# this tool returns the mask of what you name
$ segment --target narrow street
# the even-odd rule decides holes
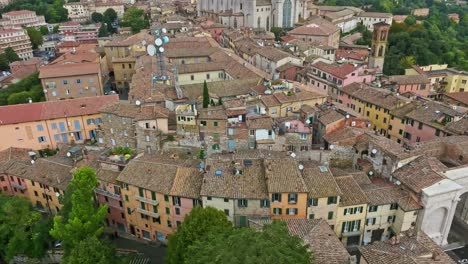
[[[148,244],[147,242],[143,242],[119,237],[112,241],[118,249],[124,249],[135,250],[142,254],[135,263],[156,264],[164,264],[164,259],[166,252],[166,247],[161,247],[158,245]],[[149,262],[145,262],[146,259],[149,259]]]

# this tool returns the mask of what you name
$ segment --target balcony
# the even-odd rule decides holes
[[[349,231],[343,230],[342,235],[343,236],[347,237],[360,235],[361,233],[362,232],[358,230],[356,231]]]
[[[157,205],[160,203],[156,200],[154,200],[139,196],[140,195],[137,195],[135,196],[138,201],[139,201],[153,205]]]
[[[156,213],[142,209],[143,208],[137,208],[137,212],[150,216],[155,218],[159,218],[160,217],[159,213]]]
[[[99,188],[95,188],[95,193],[103,195],[120,201],[122,200],[122,197],[120,195],[113,193],[110,192]]]
[[[17,183],[14,183],[13,181],[12,186],[15,188],[20,190],[24,190],[23,191],[27,189],[28,188],[24,185],[21,185]]]

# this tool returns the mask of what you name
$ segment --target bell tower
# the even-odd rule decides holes
[[[384,22],[380,22],[373,25],[374,28],[373,33],[371,53],[370,54],[368,64],[369,68],[376,68],[380,73],[383,69],[385,54],[387,46],[387,42],[390,25]]]

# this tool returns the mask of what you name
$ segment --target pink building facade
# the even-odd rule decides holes
[[[197,199],[188,198],[184,197],[172,196],[173,201],[171,211],[171,215],[173,216],[173,220],[177,227],[182,223],[186,215],[186,214],[190,213],[194,206],[194,205],[199,204],[199,200]]]
[[[447,136],[446,132],[418,121],[414,120],[407,119],[405,123],[404,136],[404,143],[410,145],[414,145],[415,143],[424,142],[431,140],[437,137],[443,137]]]

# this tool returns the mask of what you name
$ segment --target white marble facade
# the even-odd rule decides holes
[[[292,28],[301,18],[305,19],[310,15],[307,11],[307,2],[311,0],[199,0],[197,3],[198,16],[209,16],[216,19],[227,27],[238,28],[243,26],[253,28],[260,28],[268,30],[274,27]]]

